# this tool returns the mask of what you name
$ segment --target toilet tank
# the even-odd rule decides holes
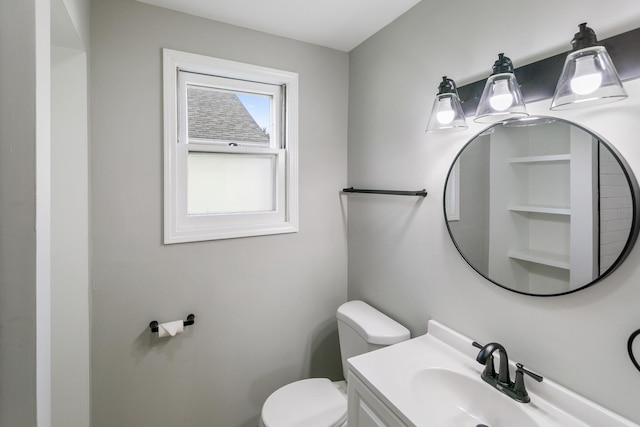
[[[337,309],[337,323],[344,376],[346,380],[348,370],[347,359],[352,357],[409,339],[411,334],[408,329],[389,317],[362,301],[353,300],[343,304]]]

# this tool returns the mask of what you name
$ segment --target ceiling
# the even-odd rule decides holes
[[[230,24],[348,52],[421,1],[418,0],[242,0],[137,0],[145,3],[178,11]]]

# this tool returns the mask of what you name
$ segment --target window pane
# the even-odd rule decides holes
[[[198,152],[190,152],[188,156],[188,184],[187,203],[188,215],[275,211],[275,189],[276,155],[239,154]]]
[[[188,85],[187,90],[188,122],[188,137],[207,140],[226,141],[244,144],[269,146],[271,130],[271,96],[266,95],[227,91],[204,86]]]

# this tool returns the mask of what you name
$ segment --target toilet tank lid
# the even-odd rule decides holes
[[[343,322],[352,328],[366,340],[369,344],[385,345],[389,345],[404,341],[410,338],[410,331],[405,327],[389,317],[362,301],[355,300],[342,304],[337,311],[337,320]]]

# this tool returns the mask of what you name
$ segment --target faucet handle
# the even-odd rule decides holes
[[[516,363],[515,381],[513,385],[513,391],[516,395],[516,399],[520,401],[525,403],[530,401],[525,385],[524,380],[524,374],[527,374],[535,380],[539,382],[543,381],[543,377],[528,370],[524,368],[521,363]]]
[[[525,373],[532,378],[538,382],[542,382],[543,381],[543,377],[539,375],[524,368],[524,366],[520,363],[516,363],[516,373],[517,375],[519,371],[521,376],[523,372],[524,373]]]

